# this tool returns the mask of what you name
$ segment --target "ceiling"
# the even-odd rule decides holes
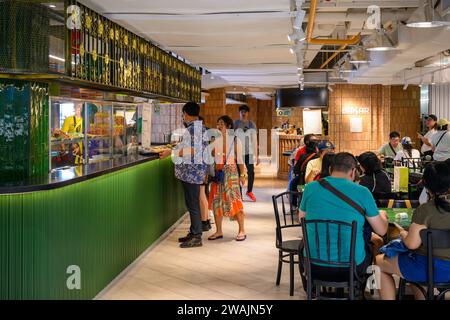
[[[286,36],[292,32],[292,22],[295,12],[295,0],[150,0],[84,0],[83,3],[136,33],[185,58],[191,63],[207,69],[211,74],[203,78],[203,88],[226,86],[258,87],[273,88],[298,85],[297,58],[288,51],[291,46]],[[394,54],[373,56],[373,64],[362,68],[350,76],[348,81],[359,83],[393,83],[400,80],[399,74],[406,68],[413,67],[415,62],[450,48],[450,30],[445,28],[436,32],[403,30],[407,27],[401,27],[399,50]],[[371,32],[363,29],[367,16],[367,7],[374,4],[382,7],[383,21],[406,20],[420,3],[414,0],[363,1],[345,0],[319,0],[313,37],[352,36],[362,31],[362,36]],[[326,59],[332,52],[320,52],[321,49],[333,50],[339,48],[334,46],[308,45],[305,49],[305,67],[314,66]],[[309,0],[301,7],[308,12]],[[306,15],[303,26],[305,27],[310,16]],[[332,67],[335,61],[343,55],[336,58],[328,67]],[[423,39],[423,43],[418,43],[416,39]]]

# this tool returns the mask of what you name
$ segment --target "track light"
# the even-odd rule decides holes
[[[327,88],[330,92],[333,92],[334,91],[331,85],[328,85]]]
[[[291,42],[299,41],[302,42],[306,40],[306,36],[303,30],[304,29],[295,29],[295,31],[291,34],[287,35],[288,40]]]
[[[432,74],[431,85],[435,85],[436,84],[435,79],[435,74],[434,73]]]
[[[403,88],[403,90],[407,90],[407,89],[409,85],[407,82],[405,82]]]
[[[351,54],[350,63],[355,64],[362,64],[369,63],[369,60],[367,56],[366,52],[364,48],[359,48],[356,50]]]
[[[302,24],[306,14],[306,11],[304,10],[298,10],[294,21],[293,28],[296,29],[300,29],[302,28]]]
[[[304,83],[302,83],[304,82],[300,83],[300,90],[303,91],[304,89]]]

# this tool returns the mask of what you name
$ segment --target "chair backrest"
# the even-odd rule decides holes
[[[405,167],[407,167],[411,169],[418,169],[422,168],[422,159],[420,158],[403,158],[401,162],[401,165]]]
[[[377,200],[384,200],[395,199],[397,198],[397,194],[392,192],[374,192],[373,195],[374,199]]]
[[[384,199],[376,199],[377,207],[382,208],[407,208],[409,209],[413,208],[417,208],[420,204],[421,203],[417,200],[404,200]]]
[[[302,193],[291,191],[287,191],[280,194],[272,196],[273,205],[275,217],[276,225],[276,235],[277,247],[281,245],[283,238],[282,230],[287,228],[300,227],[300,223],[298,220],[298,208],[292,204],[292,197],[297,196],[300,202]]]
[[[307,220],[302,217],[301,222],[305,249],[306,253],[307,263],[310,268],[310,264],[316,264],[334,267],[346,267],[351,269],[351,274],[354,274],[356,264],[355,261],[356,235],[357,222],[353,221],[351,224],[346,222],[331,220]],[[335,246],[337,257],[337,261],[334,260],[331,252],[332,246]],[[335,232],[337,236],[337,241],[331,239],[331,232]],[[314,229],[313,233],[308,232],[308,229]],[[325,252],[321,251],[325,243]],[[311,247],[310,243],[314,243],[315,248]],[[348,234],[350,234],[350,239],[348,239]]]
[[[450,248],[450,230],[427,229],[424,229],[420,231],[420,235],[422,242],[423,245],[428,248],[433,249],[446,249]]]
[[[422,242],[423,246],[427,247],[427,275],[428,291],[429,299],[433,299],[434,277],[434,270],[433,263],[434,253],[434,249],[446,249],[450,248],[450,230],[424,229],[420,231],[420,235]]]

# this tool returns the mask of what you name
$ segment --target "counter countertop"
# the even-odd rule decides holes
[[[154,160],[159,159],[158,155],[153,154],[148,156],[143,156],[139,155],[123,157],[77,167],[72,167],[65,169],[60,169],[50,173],[47,177],[36,178],[32,178],[25,180],[7,183],[0,183],[0,195],[40,191],[49,190],[58,188],[84,181],[109,173]]]

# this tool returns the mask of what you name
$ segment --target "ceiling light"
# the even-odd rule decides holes
[[[328,85],[327,87],[330,92],[333,92],[334,91],[331,85]]]
[[[304,29],[298,29],[291,34],[287,35],[288,40],[291,42],[299,41],[301,42],[306,40],[306,36],[303,30]]]
[[[442,19],[438,12],[433,8],[433,0],[422,0],[421,4],[417,10],[412,14],[410,18],[407,22],[407,26],[413,28],[428,28],[441,27],[446,24]]]
[[[56,8],[56,5],[52,4],[51,4],[50,3],[49,8],[53,8],[51,9]]]
[[[431,85],[435,85],[436,84],[435,80],[435,76],[434,73],[432,74]]]
[[[407,89],[409,85],[406,81],[403,87],[403,90],[407,90]]]
[[[303,91],[304,89],[304,85],[303,81],[300,85],[300,90]]]
[[[299,66],[298,65],[297,70],[303,70],[303,67]]]
[[[306,14],[306,11],[304,10],[298,10],[294,21],[293,28],[296,29],[300,29],[302,28],[302,24]]]
[[[370,51],[385,51],[396,50],[396,45],[393,39],[387,35],[385,31],[383,30],[378,30],[374,35],[369,38],[369,40],[367,44],[367,50]]]

